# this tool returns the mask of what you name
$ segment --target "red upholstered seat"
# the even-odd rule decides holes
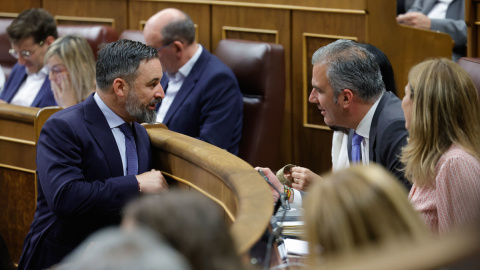
[[[143,32],[140,30],[124,30],[120,35],[119,39],[125,39],[142,42],[143,43],[145,43],[145,40],[143,36]]]

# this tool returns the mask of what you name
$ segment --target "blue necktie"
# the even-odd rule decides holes
[[[125,136],[126,155],[127,163],[127,175],[137,175],[138,173],[138,161],[136,147],[131,125],[129,123],[125,123],[119,126],[119,127]]]
[[[353,134],[352,143],[352,153],[351,151],[352,158],[352,162],[353,164],[360,163],[362,162],[361,147],[361,143],[363,139],[364,138],[356,133]]]

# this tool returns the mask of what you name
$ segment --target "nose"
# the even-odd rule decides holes
[[[160,83],[159,83],[157,87],[158,88],[154,96],[156,98],[162,98],[162,100],[165,96],[164,90]]]
[[[308,99],[310,103],[318,103],[318,99],[316,97],[315,93],[316,93],[315,89],[312,89],[312,90],[310,94]]]
[[[18,64],[20,65],[24,65],[26,64],[26,60],[21,54],[17,54],[18,56]]]

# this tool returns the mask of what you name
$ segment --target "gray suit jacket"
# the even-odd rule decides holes
[[[457,60],[464,52],[467,41],[467,26],[465,22],[465,0],[453,0],[448,7],[446,14],[446,19],[431,19],[431,30],[438,31],[449,34],[455,42],[454,55],[454,60]],[[432,10],[436,4],[437,0],[416,0],[408,12],[420,12],[427,15]]]
[[[409,190],[411,185],[405,177],[401,169],[403,165],[400,160],[401,149],[407,142],[408,132],[405,127],[405,120],[403,111],[401,107],[401,100],[391,92],[387,91],[383,95],[375,111],[371,124],[369,135],[369,160],[374,162],[383,166],[397,177],[405,186]],[[349,159],[351,162],[352,137],[355,130],[351,129],[348,140],[348,151]]]

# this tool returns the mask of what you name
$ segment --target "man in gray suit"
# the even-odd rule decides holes
[[[453,60],[457,61],[460,57],[465,55],[467,39],[467,26],[465,22],[465,0],[443,0],[439,1],[435,0],[416,0],[408,11],[407,13],[397,16],[397,22],[406,25],[414,27],[447,33],[451,36],[455,43],[453,51]]]

